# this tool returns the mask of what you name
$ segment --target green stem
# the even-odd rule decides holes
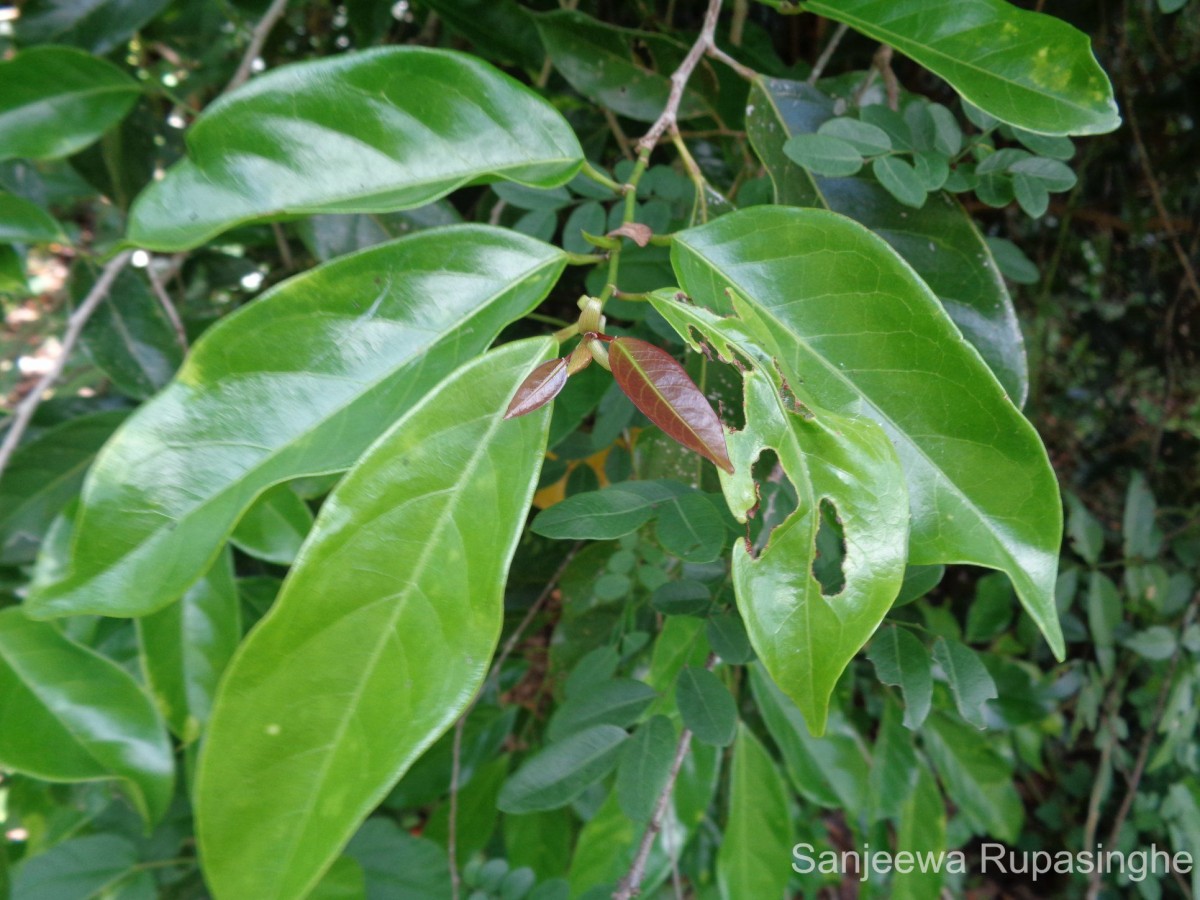
[[[566,252],[567,265],[594,265],[604,261],[606,257],[602,254],[593,254]]]
[[[605,174],[593,166],[585,159],[582,167],[579,173],[592,180],[614,191],[614,193],[621,194],[624,189],[623,185],[605,175]]]
[[[622,224],[629,224],[635,220],[637,188],[649,165],[651,148],[643,147],[639,152],[636,164],[627,182],[623,187],[625,199]],[[602,306],[615,292],[620,263],[621,249],[619,246],[610,253],[607,277],[605,286],[598,298]]]

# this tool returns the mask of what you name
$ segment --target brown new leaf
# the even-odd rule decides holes
[[[641,223],[630,222],[623,224],[617,228],[607,233],[607,236],[612,237],[624,236],[629,238],[635,242],[638,246],[643,248],[647,246],[653,233],[649,226]]]
[[[550,360],[540,365],[531,372],[518,388],[505,414],[505,419],[511,418],[531,413],[549,402],[562,390],[568,379],[567,359],[560,358]]]
[[[617,337],[609,344],[609,360],[616,382],[637,408],[669,436],[684,446],[700,454],[731,474],[734,470],[729,457],[721,424],[710,404],[679,363],[665,351],[642,340],[626,337]]]

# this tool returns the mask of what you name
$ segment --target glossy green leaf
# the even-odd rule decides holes
[[[574,732],[599,724],[607,724],[625,727],[632,725],[657,696],[655,690],[643,682],[626,678],[615,678],[589,685],[587,690],[579,692],[560,705],[549,722],[546,734],[550,741],[558,741]]]
[[[504,786],[498,800],[499,808],[506,813],[519,814],[553,809],[567,804],[594,783],[607,775],[617,764],[622,746],[629,737],[624,730],[614,725],[600,724],[571,734],[563,739],[548,745],[526,761]]]
[[[624,748],[618,770],[616,785],[616,794],[622,810],[635,822],[648,822],[662,790],[668,779],[677,746],[676,730],[665,716],[658,715],[642,724]]]
[[[813,737],[804,716],[792,701],[784,695],[760,666],[756,664],[749,667],[751,688],[768,730],[780,751],[793,787],[801,796],[818,805],[843,810],[853,818],[867,813],[870,760],[857,732],[839,711],[830,712],[824,737]]]
[[[142,817],[151,823],[161,818],[171,800],[174,778],[172,751],[161,716],[136,682],[120,666],[90,649],[63,636],[53,625],[29,620],[20,607],[0,610],[0,709],[4,710],[5,727],[0,730],[0,766],[46,780],[69,782],[116,779],[124,785]]]
[[[280,565],[290,565],[295,559],[313,523],[313,514],[310,508],[288,484],[281,484],[270,488],[258,497],[242,516],[230,537],[231,542],[240,549],[257,558]]]
[[[909,563],[969,562],[1007,572],[1022,602],[1058,657],[1065,651],[1053,595],[1063,523],[1057,483],[1038,435],[947,317],[930,290],[880,238],[850,220],[830,212],[756,206],[677,235],[671,255],[683,288],[700,304],[728,311],[727,286],[744,325],[777,362],[790,385],[803,387],[818,405],[843,415],[867,415],[880,423],[896,448],[908,479],[911,513]],[[854,504],[841,503],[843,516]]]
[[[966,721],[978,728],[986,728],[986,703],[998,696],[992,676],[974,651],[957,641],[939,637],[932,647],[933,659],[941,668],[949,683],[959,712]]]
[[[0,295],[13,295],[19,297],[24,297],[31,293],[26,275],[24,258],[13,246],[0,244]]]
[[[839,139],[851,145],[862,155],[873,156],[886,153],[892,149],[892,141],[886,132],[877,126],[850,117],[836,117],[825,121],[818,130],[818,134]]]
[[[738,519],[746,520],[758,502],[758,490],[751,476],[753,463],[766,448],[773,450],[799,498],[798,509],[774,530],[756,558],[742,541],[734,546],[733,577],[738,606],[755,650],[776,683],[796,702],[817,735],[823,732],[829,697],[845,667],[878,626],[897,595],[903,578],[908,530],[908,500],[898,457],[882,428],[867,419],[790,409],[780,390],[763,372],[746,373],[745,429],[729,436],[730,450],[738,475],[724,480],[727,500]],[[846,553],[841,565],[842,589],[829,594],[814,572],[822,504],[832,503],[844,530]]]
[[[692,731],[696,741],[716,746],[726,746],[734,740],[737,727],[737,709],[729,690],[712,672],[702,666],[687,666],[680,671],[676,685],[676,700],[685,727]]]
[[[181,365],[184,354],[177,335],[160,302],[153,292],[144,272],[127,266],[118,275],[109,292],[90,317],[81,335],[81,344],[90,358],[110,378],[117,389],[128,396],[138,399],[148,398],[168,382]],[[70,287],[74,304],[81,302],[95,282],[99,271],[80,266],[72,275]]]
[[[0,63],[0,160],[21,157],[36,159],[64,157],[88,146],[127,114],[141,91],[139,84],[109,62],[76,49],[50,46],[24,50],[13,58]]]
[[[143,192],[131,210],[127,243],[161,251],[189,249],[238,224],[326,212],[381,213],[424,205],[474,181],[504,179],[542,188],[567,183],[582,163],[583,153],[565,118],[532,91],[480,60],[454,52],[407,46],[380,48],[285,66],[264,74],[208,107],[187,134],[189,156]]]
[[[272,898],[302,896],[413,761],[453,724],[483,681],[502,626],[504,583],[545,450],[549,411],[506,422],[500,413],[529,369],[554,350],[551,339],[536,339],[499,348],[460,367],[374,443],[325,501],[315,527],[272,610],[242,645],[223,678],[200,757],[195,788],[200,849],[209,885],[217,896]]]
[[[616,113],[639,121],[653,122],[663,110],[671,90],[670,76],[687,52],[687,46],[661,34],[611,26],[574,10],[561,10],[536,16],[535,21],[543,43],[557,71],[581,94]],[[684,119],[712,112],[706,97],[717,84],[711,63],[701,60],[680,103],[679,118]]]
[[[28,0],[22,7],[15,29],[17,41],[22,44],[56,43],[73,45],[100,55],[107,53],[158,14],[167,4],[167,0]]]
[[[544,55],[537,31],[527,10],[514,0],[426,0],[427,7],[437,11],[449,28],[467,38],[481,55],[500,62],[518,65],[535,72],[541,68]]]
[[[43,243],[61,241],[65,239],[60,225],[53,217],[38,205],[24,198],[0,190],[0,243]]]
[[[775,763],[751,731],[744,725],[739,729],[734,747],[730,784],[729,814],[722,842],[717,855],[717,882],[722,900],[742,900],[749,897],[758,900],[782,900],[787,894],[792,833],[790,812],[784,782]]]
[[[1087,36],[1059,18],[1021,9],[1002,0],[810,0],[804,4],[807,10],[845,24],[900,51],[950,83],[963,97],[995,118],[1033,132],[1054,135],[1107,133],[1121,124],[1110,83],[1094,57]]]
[[[752,89],[746,123],[750,140],[774,182],[776,203],[826,208],[854,218],[888,241],[934,291],[949,315],[1020,406],[1027,395],[1027,369],[1023,340],[1012,303],[986,242],[971,218],[956,200],[941,191],[933,194],[918,211],[903,205],[880,185],[866,178],[842,179],[815,178],[790,162],[783,149],[790,136],[813,133],[834,114],[832,101],[815,88],[800,82],[764,78]],[[869,106],[862,110],[863,116],[876,109],[891,113],[884,107]]]
[[[9,565],[32,562],[43,538],[55,517],[79,492],[86,472],[97,452],[127,415],[124,411],[110,411],[73,418],[22,446],[13,456],[0,481],[0,564]]]
[[[136,620],[143,667],[148,682],[173,733],[185,743],[197,740],[210,716],[219,678],[237,647],[242,635],[239,597],[234,579],[231,553],[224,552],[210,570],[175,603],[157,612]]]
[[[178,596],[213,562],[222,540],[259,493],[274,484],[297,477],[347,469],[378,435],[456,365],[482,351],[505,324],[524,314],[542,298],[564,266],[560,251],[487,226],[464,226],[424,232],[335,261],[286,281],[212,327],[194,347],[175,381],[138,410],[101,453],[86,486],[70,570],[62,579],[36,584],[28,603],[36,615],[93,612],[109,615],[142,615],[162,607]]]
[[[922,727],[923,745],[942,781],[948,798],[967,822],[974,834],[1011,842],[1018,838],[1024,817],[1024,809],[1013,779],[1012,764],[991,747],[987,735],[966,724],[958,722],[946,715],[935,712]]]
[[[792,161],[818,175],[840,177],[853,175],[862,169],[863,163],[862,153],[851,143],[831,135],[801,133],[788,138],[782,148],[783,153]]]
[[[618,337],[609,344],[609,359],[614,378],[620,388],[640,411],[671,438],[713,462],[717,467],[732,473],[721,423],[707,399],[691,379],[681,364],[665,351],[647,342],[634,338]]]
[[[892,625],[881,630],[872,642],[867,654],[874,666],[878,678],[882,683],[898,686],[904,696],[905,706],[904,725],[914,731],[921,726],[930,710],[932,697],[931,657],[929,651],[921,641],[904,628]]]
[[[69,839],[55,845],[45,852],[24,861],[18,870],[12,886],[11,900],[75,900],[111,897],[132,900],[155,896],[157,892],[153,876],[147,871],[138,867],[137,849],[130,841],[112,834],[94,834]]]

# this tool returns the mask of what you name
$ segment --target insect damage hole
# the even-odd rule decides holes
[[[784,523],[798,507],[798,495],[774,451],[768,448],[761,453],[752,466],[752,474],[759,498],[759,502],[749,523],[749,549],[752,557],[757,558],[769,543],[776,528]]]
[[[814,553],[811,569],[813,577],[820,585],[823,596],[830,597],[841,593],[845,586],[844,564],[846,552],[844,530],[835,504],[827,498],[821,498],[819,505],[819,523],[814,545]]]

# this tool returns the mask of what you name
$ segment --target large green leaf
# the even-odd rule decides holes
[[[730,785],[729,816],[723,840],[717,855],[717,880],[722,900],[780,900],[785,897],[790,872],[786,864],[790,854],[792,830],[785,783],[776,764],[750,730],[743,724],[739,728],[734,748]]]
[[[783,147],[792,136],[815,133],[826,121],[857,121],[834,119],[834,100],[814,87],[801,82],[763,78],[751,90],[747,120],[748,137],[772,179],[778,204],[830,209],[857,220],[890,243],[932,289],[965,337],[974,345],[1018,406],[1023,405],[1028,390],[1026,354],[1013,304],[989,247],[970,217],[953,196],[936,190],[919,210],[903,206],[878,183],[866,177],[821,178],[791,161]]]
[[[136,622],[143,666],[147,679],[171,729],[183,742],[197,740],[209,717],[219,678],[241,639],[240,603],[236,587],[231,553],[225,551],[201,580],[193,584],[179,601]]]
[[[49,431],[19,449],[13,456],[0,482],[0,566],[32,562],[43,538],[57,514],[78,494],[88,467],[103,444],[126,416],[125,411],[110,411],[77,417]]]
[[[35,243],[59,241],[65,240],[61,226],[53,217],[38,205],[25,198],[0,190],[0,243]]]
[[[70,44],[100,54],[105,53],[130,36],[133,32],[155,16],[167,5],[168,0],[28,0],[23,6],[15,29],[18,42],[23,44],[52,43]]]
[[[517,420],[503,421],[502,411],[528,371],[556,349],[551,339],[537,339],[505,346],[461,366],[380,438],[326,500],[314,529],[273,608],[242,645],[222,682],[199,763],[196,791],[199,842],[209,884],[217,898],[275,898],[303,896],[370,812],[409,766],[462,712],[485,677],[503,620],[503,586],[545,450],[549,408]]]
[[[1095,60],[1087,36],[1059,18],[1021,9],[1003,0],[806,0],[805,9],[847,25],[902,52],[950,83],[963,97],[997,119],[1037,133],[1054,135],[1107,133],[1116,129],[1121,122],[1108,78]]]
[[[98,653],[65,637],[52,625],[29,620],[20,607],[0,610],[0,703],[4,726],[0,730],[0,766],[45,780],[71,782],[111,779],[121,780],[143,818],[152,823],[162,817],[171,799],[174,777],[172,753],[164,724],[150,699],[123,669]]]
[[[25,50],[12,59],[0,63],[0,160],[21,157],[40,159],[67,156],[89,145],[123,117],[133,105],[141,90],[139,84],[110,63],[78,50],[62,47],[49,46]]]
[[[521,236],[482,225],[427,231],[332,262],[283,283],[210,329],[196,345],[174,382],[137,412],[101,453],[85,488],[70,569],[59,581],[36,583],[28,604],[37,616],[97,612],[107,615],[142,615],[175,600],[213,562],[223,538],[258,494],[279,481],[349,468],[372,440],[455,366],[485,349],[503,326],[528,311],[542,298],[565,265],[561,251]]]
[[[137,848],[128,840],[113,834],[94,834],[68,839],[21,863],[12,887],[11,900],[98,900],[111,897],[132,900],[156,896],[157,888],[153,875],[138,864]]]
[[[849,219],[828,211],[756,206],[677,235],[671,255],[683,287],[697,302],[723,312],[735,307],[745,326],[778,363],[785,378],[825,408],[846,416],[864,415],[879,421],[896,447],[907,476],[911,511],[910,563],[970,562],[1005,571],[1057,656],[1063,655],[1063,641],[1054,601],[1058,549],[1061,543],[1062,516],[1056,480],[1039,437],[948,318],[930,290],[883,240]]]
[[[189,156],[143,192],[131,209],[128,243],[167,252],[193,247],[238,224],[319,213],[380,213],[421,206],[473,181],[505,179],[536,187],[558,186],[572,179],[583,159],[582,151],[565,118],[532,91],[478,59],[454,52],[414,47],[388,47],[284,66],[261,76],[208,107],[187,135]]]

